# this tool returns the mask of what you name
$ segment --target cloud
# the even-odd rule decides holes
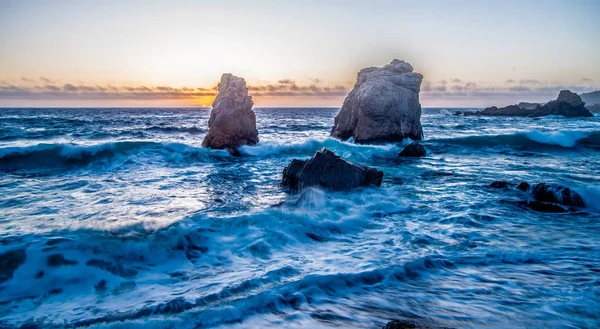
[[[207,88],[203,87],[189,87],[185,86],[180,88],[162,85],[163,86],[125,86],[72,84],[68,83],[61,87],[51,84],[52,80],[39,78],[46,83],[33,86],[17,86],[4,83],[0,85],[0,99],[45,100],[55,100],[59,99],[69,100],[73,99],[88,100],[158,100],[181,99],[192,99],[202,97],[215,97],[217,93],[216,87]],[[305,97],[328,98],[346,96],[350,88],[342,85],[326,86],[319,86],[315,84],[301,85],[290,79],[283,79],[274,84],[250,85],[248,88],[250,95],[258,97]]]
[[[276,82],[279,84],[291,85],[295,84],[295,81],[290,79],[283,79]]]
[[[56,82],[45,77],[40,76],[39,79],[41,81],[44,83],[49,84],[53,84]]]
[[[594,79],[588,78],[583,78],[582,77],[581,82],[588,83],[594,83],[595,81]]]
[[[523,79],[518,82],[521,84],[530,84],[539,85],[543,83],[539,80],[535,79]]]
[[[25,76],[21,76],[21,80],[25,82],[34,82],[34,80],[26,77]]]
[[[449,80],[453,83],[461,83],[462,81],[461,79],[456,78]]]
[[[506,81],[507,84],[511,84],[516,83],[516,81],[511,79],[510,79]]]

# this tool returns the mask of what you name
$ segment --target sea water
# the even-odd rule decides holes
[[[238,158],[225,151],[200,148],[209,115],[209,109],[0,109],[0,256],[0,327],[183,328],[379,328],[394,318],[456,328],[595,328],[600,326],[600,118],[502,118],[453,116],[448,109],[424,109],[422,120],[427,158],[398,158],[404,144],[358,145],[328,138],[338,108],[255,108],[260,144],[242,148]],[[284,167],[293,159],[307,159],[323,146],[354,162],[384,171],[383,185],[343,192],[312,189],[291,196],[279,185]],[[587,207],[566,214],[538,213],[518,204],[532,196],[516,190],[499,190],[488,187],[493,180],[560,184],[581,193]]]

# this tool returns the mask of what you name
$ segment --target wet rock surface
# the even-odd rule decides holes
[[[204,147],[216,149],[230,149],[233,154],[238,154],[237,148],[244,145],[255,145],[259,140],[255,114],[252,109],[253,103],[251,96],[248,95],[248,91],[245,80],[228,73],[223,75],[218,86],[218,94],[213,103],[208,125],[209,129],[202,143]]]
[[[356,83],[353,89],[346,98],[340,111],[335,118],[331,136],[343,140],[353,138],[356,143],[391,142],[400,141],[407,137],[418,141],[423,137],[422,127],[420,122],[421,114],[421,106],[419,102],[420,87],[423,77],[420,73],[413,72],[413,67],[407,62],[395,59],[389,64],[382,67],[372,67],[361,70],[358,74]]]
[[[414,142],[405,147],[398,156],[403,157],[422,157],[426,156],[426,151],[424,147],[418,143]]]
[[[384,173],[376,169],[363,166],[353,163],[342,158],[331,151],[324,148],[319,151],[311,158],[307,160],[299,160],[295,159],[283,170],[283,178],[281,184],[295,191],[310,187],[321,187],[333,190],[346,190],[363,186],[380,186]]]

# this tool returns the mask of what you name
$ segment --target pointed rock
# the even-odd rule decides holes
[[[201,144],[205,147],[216,149],[230,149],[235,153],[238,147],[245,145],[254,145],[259,141],[255,115],[252,109],[253,103],[251,96],[248,95],[248,91],[245,80],[227,73],[221,77],[221,81],[218,85],[218,94],[212,105],[212,109],[208,123],[209,130]]]

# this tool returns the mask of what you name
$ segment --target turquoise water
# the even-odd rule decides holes
[[[422,120],[428,157],[417,159],[398,159],[402,145],[356,145],[327,138],[337,109],[255,109],[261,143],[241,149],[242,157],[200,147],[210,111],[201,109],[0,109],[0,254],[17,254],[16,269],[0,281],[0,326],[14,327],[217,328],[379,328],[392,319],[411,319],[454,328],[597,328],[600,321],[600,117],[567,119],[560,117],[528,118],[456,117],[445,109],[425,109]],[[381,188],[363,188],[347,192],[331,192],[314,189],[292,196],[278,185],[284,167],[294,158],[308,158],[324,146],[354,162],[378,168],[385,173]],[[496,180],[556,183],[573,189],[583,196],[587,207],[568,214],[537,213],[515,203],[531,197],[518,191],[490,189],[489,184]]]

